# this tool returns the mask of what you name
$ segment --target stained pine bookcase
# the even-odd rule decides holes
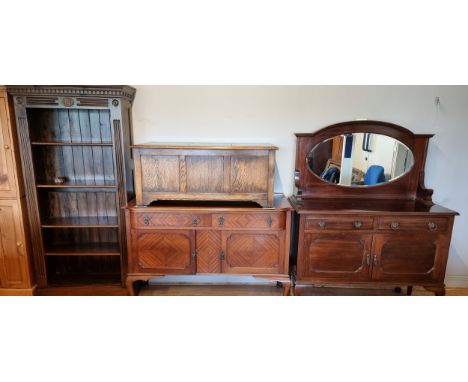
[[[124,281],[126,273],[126,250],[124,221],[121,210],[133,196],[133,178],[129,146],[131,142],[131,104],[135,92],[133,88],[126,86],[96,87],[54,86],[16,86],[8,89],[14,100],[27,200],[36,276],[39,288],[56,285]]]

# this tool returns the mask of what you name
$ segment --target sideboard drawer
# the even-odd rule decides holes
[[[272,212],[274,213],[229,213],[223,214],[221,213],[212,215],[212,226],[220,228],[246,228],[269,229],[269,228],[276,229],[283,229],[285,226],[285,213]]]
[[[211,227],[211,214],[189,213],[150,213],[152,212],[144,213],[140,213],[132,214],[132,226],[139,228],[150,227],[175,227],[173,228],[182,227]]]
[[[352,216],[348,217],[344,216],[336,217],[323,217],[311,216],[305,218],[305,229],[308,230],[373,230],[374,219],[373,217],[365,216]]]
[[[413,231],[436,232],[446,232],[449,225],[448,218],[442,217],[433,218],[431,217],[405,217],[398,216],[394,217],[380,217],[378,221],[378,229],[388,231]]]

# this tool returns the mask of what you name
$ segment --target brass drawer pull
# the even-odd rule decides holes
[[[428,224],[427,225],[429,230],[433,231],[437,229],[437,224],[433,222],[428,222]]]
[[[220,260],[223,261],[225,260],[225,252],[222,250],[221,249],[219,256],[220,256]]]
[[[219,226],[223,226],[225,221],[225,218],[222,216],[221,215],[218,219]]]
[[[323,220],[321,220],[317,223],[318,227],[323,228],[326,226],[326,222]]]
[[[4,145],[4,149],[7,150],[11,147],[8,145]]]
[[[392,223],[391,221],[390,227],[391,229],[396,230],[400,228],[400,223],[397,221],[393,221]]]
[[[354,228],[360,229],[361,228],[363,224],[362,221],[354,221],[353,224]]]
[[[270,229],[272,226],[273,220],[271,216],[268,216],[266,220],[269,227]]]
[[[193,226],[197,226],[200,221],[200,220],[197,216],[193,216],[192,219],[192,224]]]
[[[143,221],[145,225],[149,225],[151,218],[150,216],[146,215],[145,215],[143,219]]]

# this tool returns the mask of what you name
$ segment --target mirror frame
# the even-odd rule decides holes
[[[316,144],[308,153],[305,158],[306,163],[306,167],[309,171],[311,173],[323,182],[333,185],[337,187],[354,187],[358,188],[377,187],[381,187],[386,185],[397,180],[402,177],[407,175],[411,170],[415,163],[414,159],[414,155],[411,149],[402,142],[393,137],[389,137],[399,143],[404,145],[410,152],[413,156],[413,163],[411,167],[405,172],[401,174],[396,177],[391,179],[386,182],[380,183],[373,185],[348,185],[332,183],[327,181],[323,179],[310,168],[308,161],[309,154],[323,143],[325,143],[339,136],[334,137],[330,137],[323,141]],[[371,134],[383,136],[389,136],[379,133],[375,133],[365,132],[361,134]]]
[[[296,133],[297,140],[296,149],[295,185],[296,189],[293,197],[297,203],[303,200],[322,198],[390,199],[419,199],[431,203],[432,190],[426,189],[424,185],[424,168],[429,140],[434,134],[415,134],[403,127],[392,123],[370,120],[359,120],[339,123],[328,126],[313,133]],[[392,181],[382,185],[369,187],[342,187],[324,181],[311,171],[309,171],[306,158],[311,149],[321,142],[336,136],[350,133],[365,133],[382,134],[398,140],[405,145],[412,151],[414,159],[413,167],[407,173]]]

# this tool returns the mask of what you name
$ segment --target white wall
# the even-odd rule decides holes
[[[252,142],[268,142],[278,146],[276,191],[292,194],[295,153],[295,132],[312,132],[333,123],[363,118],[381,120],[399,124],[416,133],[436,133],[430,144],[426,167],[426,186],[435,190],[432,200],[461,213],[455,223],[447,273],[447,284],[452,285],[468,286],[468,144],[468,86],[136,86],[137,92],[133,110],[134,142],[163,141]],[[440,97],[441,104],[438,113],[435,104],[435,96]]]

